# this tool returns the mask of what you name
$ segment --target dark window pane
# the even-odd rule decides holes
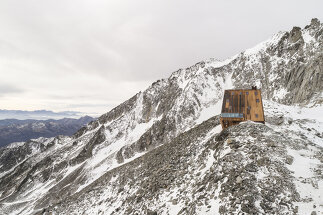
[[[256,97],[258,93],[257,92],[256,90],[255,93]]]
[[[259,99],[256,99],[256,102],[259,103],[260,102]]]
[[[258,114],[255,114],[255,117],[258,118]]]

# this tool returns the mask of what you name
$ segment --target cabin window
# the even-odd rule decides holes
[[[246,92],[246,95],[250,94],[248,93],[250,92]]]
[[[259,99],[256,99],[256,102],[259,103],[260,102]]]
[[[225,108],[229,108],[229,99],[226,99]]]
[[[258,93],[257,92],[256,90],[255,93],[256,97]]]
[[[234,91],[233,93],[232,91],[231,95],[235,95]]]
[[[240,95],[242,95],[242,92],[240,92]]]
[[[255,117],[258,118],[258,114],[255,114]]]

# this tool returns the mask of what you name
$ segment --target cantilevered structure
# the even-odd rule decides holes
[[[235,89],[225,90],[224,95],[220,120],[223,129],[236,124],[240,123],[240,122],[249,120],[257,122],[265,123],[262,99],[261,94],[261,90],[257,89],[257,87],[252,87],[252,89]]]

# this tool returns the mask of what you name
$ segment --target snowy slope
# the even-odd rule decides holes
[[[221,129],[218,118],[212,118],[182,134],[169,143],[165,144],[134,160],[107,173],[92,186],[47,210],[59,214],[81,213],[85,211],[90,214],[156,214],[237,214],[241,212],[249,214],[310,214],[314,211],[319,214],[323,212],[322,191],[322,148],[303,137],[304,141],[299,141],[297,137],[287,136],[283,133],[275,130],[288,130],[284,124],[278,125],[273,124],[265,125],[249,122],[235,126],[220,133]],[[275,113],[270,110],[265,114],[270,115]]]
[[[295,213],[301,214],[315,205],[317,211],[322,211],[322,203],[319,191],[322,187],[322,117],[312,117],[322,113],[322,80],[323,76],[322,25],[316,20],[312,20],[312,24],[303,29],[295,28],[290,32],[281,32],[263,43],[225,61],[209,60],[175,72],[167,79],[160,80],[154,83],[146,90],[137,94],[77,132],[72,137],[58,137],[50,139],[41,139],[1,149],[0,154],[0,214],[30,214],[44,211],[56,211],[60,214],[82,213],[93,214],[123,214],[148,213],[149,210],[164,214],[212,214],[216,213],[225,214],[236,211],[279,214],[292,208]],[[212,117],[220,113],[223,93],[224,89],[232,88],[249,87],[255,84],[262,89],[265,105],[267,125],[244,123],[218,135],[220,130],[218,119]],[[241,191],[239,198],[240,204],[232,196],[241,184],[248,176],[253,184],[246,184],[246,188],[258,198],[253,198]],[[256,164],[252,157],[254,149],[269,160],[260,160],[257,168],[248,168]],[[268,189],[276,189],[275,180],[281,181],[281,186],[290,190],[276,192],[272,195],[267,196]],[[305,160],[307,166],[300,169],[298,163]],[[233,174],[238,167],[241,171],[240,175]],[[267,179],[272,187],[265,187]],[[273,198],[280,202],[267,202]]]

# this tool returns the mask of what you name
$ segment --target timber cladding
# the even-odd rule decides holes
[[[261,94],[261,90],[256,88],[257,87],[252,87],[252,89],[235,89],[225,90],[223,100],[221,115],[220,120],[223,129],[233,125],[237,124],[243,121],[251,120],[252,121],[264,123],[265,122],[263,106]]]

